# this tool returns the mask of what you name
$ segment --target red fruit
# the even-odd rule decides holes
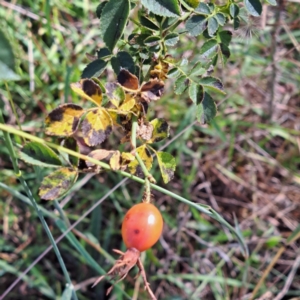
[[[140,203],[133,206],[126,214],[123,221],[122,226],[122,237],[125,244],[127,248],[134,248],[141,252],[146,250],[152,247],[158,240],[162,232],[163,226],[163,221],[162,216],[158,209],[154,205],[150,203]]]

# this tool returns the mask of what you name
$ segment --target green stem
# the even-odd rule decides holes
[[[136,149],[136,134],[138,126],[137,118],[134,114],[132,120],[131,138],[131,142],[134,152]]]
[[[16,154],[8,131],[3,131],[4,139],[10,155],[14,170],[26,193],[38,215],[43,227],[46,232],[55,252],[65,278],[68,284],[72,289],[72,293],[75,300],[78,299],[69,275],[59,250],[56,244],[48,225],[45,220],[42,212],[36,202],[27,183],[24,179],[20,170],[18,166],[18,162]],[[2,114],[2,110],[0,110],[0,125],[2,127],[7,125],[1,123],[4,123],[4,119]],[[24,134],[22,137],[27,138]],[[18,130],[17,130],[19,132],[23,132]]]
[[[135,156],[138,162],[141,167],[143,172],[146,179],[153,183],[156,183],[156,181],[150,172],[149,172],[140,156],[136,150],[136,134],[138,126],[137,116],[133,116],[132,120],[131,139],[131,143],[133,148],[135,152]]]
[[[227,227],[231,232],[235,234],[246,252],[248,251],[242,236],[240,236],[238,232],[221,216],[209,206],[193,202],[163,188],[155,184],[151,183],[150,186],[151,188],[178,200],[186,204],[195,208],[199,211],[213,218],[219,222]],[[110,166],[107,164],[87,156],[61,146],[59,146],[53,143],[47,142],[42,139],[27,133],[23,132],[12,127],[4,124],[0,124],[0,130],[21,136],[29,140],[44,144],[52,148],[57,150],[79,158],[100,166],[104,169],[111,170]],[[115,171],[119,174],[122,175],[142,184],[145,184],[145,180],[124,171]]]

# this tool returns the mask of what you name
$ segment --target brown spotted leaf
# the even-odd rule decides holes
[[[138,153],[145,165],[148,171],[149,170],[152,168],[153,159],[150,152],[146,147],[146,145],[143,145],[137,148],[136,149],[137,154]],[[138,176],[143,176],[143,172],[136,158],[135,160],[128,164],[129,171],[131,174],[135,174]]]
[[[76,83],[73,83],[70,85],[73,91],[79,95],[80,96],[95,103],[97,106],[101,106],[102,102],[102,90],[100,86],[92,79],[83,79]]]
[[[103,108],[99,108],[90,111],[87,113],[81,125],[81,129],[83,136],[83,138],[87,145],[91,146],[95,146],[101,144],[111,132],[113,123],[110,114]]]
[[[115,83],[107,83],[106,86],[107,95],[111,103],[117,108],[124,102],[125,98],[125,94],[124,90],[119,84]]]
[[[161,96],[164,90],[164,82],[156,78],[155,79],[151,79],[146,83],[142,85],[141,90],[141,97],[147,102],[156,101],[161,98]]]
[[[152,143],[159,142],[168,137],[169,135],[169,131],[170,129],[168,123],[163,119],[155,119],[150,122],[150,123],[153,127],[153,130],[151,139],[148,140],[147,143]]]
[[[137,77],[125,69],[122,69],[119,74],[117,78],[118,83],[122,85],[126,90],[131,91],[137,91],[139,88],[139,81]]]
[[[74,134],[78,127],[80,119],[84,112],[83,108],[77,105],[73,104],[63,104],[52,111],[48,115],[45,120],[46,129],[45,132],[46,134],[64,137]]]
[[[108,159],[112,156],[115,151],[112,151],[104,149],[98,149],[89,153],[88,156],[97,160],[101,161],[107,159]],[[95,164],[91,162],[87,161],[86,160],[86,165],[89,167],[94,166]]]
[[[163,180],[165,184],[172,180],[174,176],[174,172],[176,168],[176,162],[174,157],[170,154],[166,152],[156,152],[158,162],[162,176]]]
[[[78,176],[78,172],[77,171],[70,168],[60,168],[46,176],[43,180],[39,189],[39,195],[42,199],[47,200],[54,200],[59,198],[66,194],[76,181]]]

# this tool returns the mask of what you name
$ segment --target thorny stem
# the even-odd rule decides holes
[[[45,220],[43,214],[38,205],[31,192],[31,191],[23,177],[18,165],[18,162],[11,138],[7,130],[3,132],[4,139],[10,155],[14,170],[32,204],[35,209],[52,245],[66,280],[69,286],[72,290],[73,299],[77,300],[78,299],[72,283],[69,274],[65,265],[62,257],[46,221]],[[0,127],[5,126],[4,124],[4,120],[1,109],[0,111]],[[26,138],[24,135],[21,137]]]

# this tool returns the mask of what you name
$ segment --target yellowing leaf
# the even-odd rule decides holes
[[[83,136],[83,138],[87,145],[91,146],[95,146],[101,144],[111,132],[113,123],[110,114],[103,108],[99,108],[91,111],[87,113],[81,125],[81,129]]]
[[[100,161],[109,158],[114,152],[115,151],[111,151],[104,149],[98,149],[89,153],[88,156],[95,159]],[[89,167],[94,166],[95,164],[91,162],[87,161],[86,160],[86,165]]]
[[[135,157],[132,153],[128,152],[122,152],[121,157],[123,162],[124,161],[134,161],[135,159]]]
[[[47,200],[53,200],[59,198],[67,193],[68,190],[70,189],[77,179],[78,175],[78,171],[68,168],[61,168],[51,173],[43,179],[42,183],[39,190],[39,194],[42,199]]]
[[[107,111],[111,118],[113,125],[119,125],[118,122],[118,114],[116,110],[112,109],[107,109]]]
[[[109,166],[110,164],[111,169],[115,171],[120,169],[120,158],[121,156],[119,151],[115,151],[111,157],[109,162]]]
[[[97,106],[101,106],[102,102],[102,91],[100,87],[94,80],[90,79],[83,79],[79,81],[81,82],[73,83],[70,85],[73,91],[79,95],[80,96],[95,103]]]
[[[46,127],[45,134],[59,136],[63,137],[72,135],[77,129],[79,124],[80,118],[84,112],[83,108],[77,105],[73,104],[64,104],[55,109],[47,116],[45,120]]]
[[[149,170],[152,168],[153,159],[150,152],[146,147],[146,145],[143,145],[137,148],[136,147],[136,152],[137,152],[144,163],[148,171]],[[138,176],[142,176],[143,174],[143,172],[136,158],[135,160],[128,164],[129,171],[131,174],[135,174]]]
[[[174,173],[176,166],[175,158],[170,154],[166,152],[156,152],[157,157],[158,161],[163,180],[165,184],[172,180],[174,176]]]
[[[155,119],[150,122],[150,123],[153,127],[153,130],[151,139],[146,142],[148,143],[153,143],[161,141],[169,136],[169,126],[167,122],[163,119]]]
[[[128,152],[122,152],[121,155],[121,166],[120,168],[121,170],[125,170],[128,164],[133,161],[135,160],[135,156],[132,153]]]
[[[132,96],[131,98],[130,94],[126,94],[126,96],[125,100],[119,108],[120,111],[127,112],[131,111],[131,109],[135,106],[136,102],[136,101]]]
[[[109,98],[111,103],[117,108],[124,102],[125,98],[125,93],[123,89],[119,84],[115,83],[110,83],[110,82],[106,84],[106,89],[108,98]]]

